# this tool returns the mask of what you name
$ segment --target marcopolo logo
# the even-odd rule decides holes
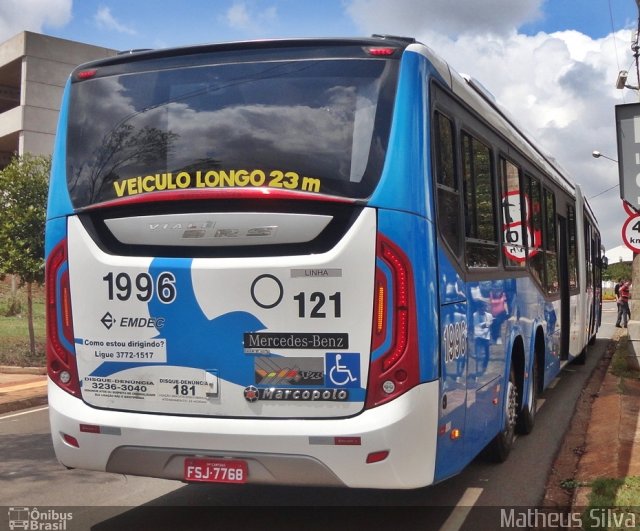
[[[349,391],[345,389],[302,389],[280,388],[258,388],[254,386],[247,386],[244,391],[245,398],[248,402],[267,401],[287,401],[310,402],[324,402],[329,401],[341,402],[349,400]]]
[[[38,531],[62,531],[67,530],[67,523],[73,519],[72,512],[62,512],[57,509],[45,509],[22,507],[9,507],[8,511],[9,525],[9,530],[20,529]]]

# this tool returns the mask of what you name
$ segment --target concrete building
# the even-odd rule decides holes
[[[623,245],[607,250],[606,251],[605,256],[607,257],[609,264],[613,264],[621,262],[632,262],[634,257],[634,253],[629,248],[624,245]]]
[[[0,168],[4,167],[15,153],[52,154],[53,145],[63,89],[70,73],[76,66],[85,62],[115,55],[117,51],[30,32],[23,32],[0,44]]]

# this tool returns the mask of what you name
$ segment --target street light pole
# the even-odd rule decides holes
[[[596,150],[595,149],[592,153],[592,155],[594,158],[598,158],[602,157],[611,161],[618,163],[618,161],[608,156],[603,154],[600,152]]]

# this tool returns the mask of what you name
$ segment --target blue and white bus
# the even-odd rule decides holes
[[[517,431],[528,434],[534,427],[537,397],[568,362],[583,359],[600,323],[600,239],[595,217],[575,184],[520,130],[475,80],[459,75],[427,47],[409,38],[374,36],[370,38],[254,41],[131,53],[83,65],[73,72],[64,92],[52,170],[46,234],[49,403],[53,441],[57,457],[65,466],[194,482],[295,484],[379,488],[413,488],[433,484],[459,472],[485,448],[498,462],[507,458]]]

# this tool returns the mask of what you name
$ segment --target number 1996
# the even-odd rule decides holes
[[[153,277],[148,273],[141,273],[132,278],[128,273],[119,273],[115,276],[113,272],[110,272],[101,279],[107,283],[108,295],[108,300],[114,300],[114,297],[122,301],[128,300],[134,295],[139,300],[143,302],[149,301],[156,294],[160,302],[164,304],[168,304],[174,301],[177,294],[175,285],[176,281],[175,276],[170,272],[161,272],[157,277],[155,283]]]

